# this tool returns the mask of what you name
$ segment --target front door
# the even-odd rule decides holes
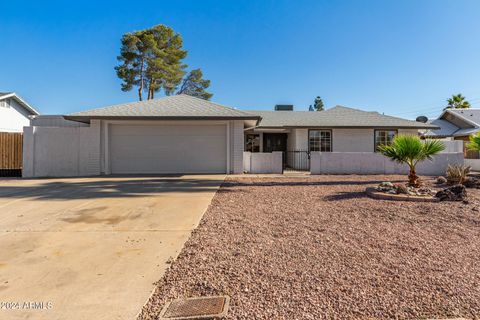
[[[287,134],[285,133],[264,133],[263,136],[263,152],[267,152],[278,151],[286,152],[287,150]]]

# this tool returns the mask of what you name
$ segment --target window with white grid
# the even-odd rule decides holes
[[[309,151],[331,152],[332,150],[332,135],[331,130],[310,130],[309,133]]]
[[[397,134],[397,130],[375,130],[375,151],[378,152],[378,147],[381,145],[390,145]]]

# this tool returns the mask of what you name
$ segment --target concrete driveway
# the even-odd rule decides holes
[[[153,288],[152,283],[160,279],[168,265],[168,260],[178,254],[191,232],[197,225],[215,193],[224,179],[224,175],[196,176],[174,177],[116,177],[24,180],[0,180],[0,319],[134,319],[150,295]]]

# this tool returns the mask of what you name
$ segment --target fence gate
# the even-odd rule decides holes
[[[310,152],[307,150],[294,150],[292,151],[286,151],[284,154],[284,171],[310,171]]]
[[[22,164],[22,156],[23,140],[22,133],[14,133],[0,132],[0,176],[21,176]]]

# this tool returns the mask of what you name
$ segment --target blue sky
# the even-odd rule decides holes
[[[136,100],[135,91],[123,93],[114,71],[122,33],[165,23],[183,35],[185,48],[190,52],[185,62],[192,68],[200,67],[212,82],[213,101],[243,109],[272,109],[276,103],[293,103],[297,110],[306,110],[316,96],[320,94],[328,108],[338,104],[410,118],[422,113],[432,117],[438,114],[451,94],[461,92],[471,101],[474,107],[480,107],[480,1],[411,0],[293,1],[229,1],[105,1],[0,1],[0,36],[2,47],[0,51],[0,91],[15,91],[45,114],[67,113]]]

